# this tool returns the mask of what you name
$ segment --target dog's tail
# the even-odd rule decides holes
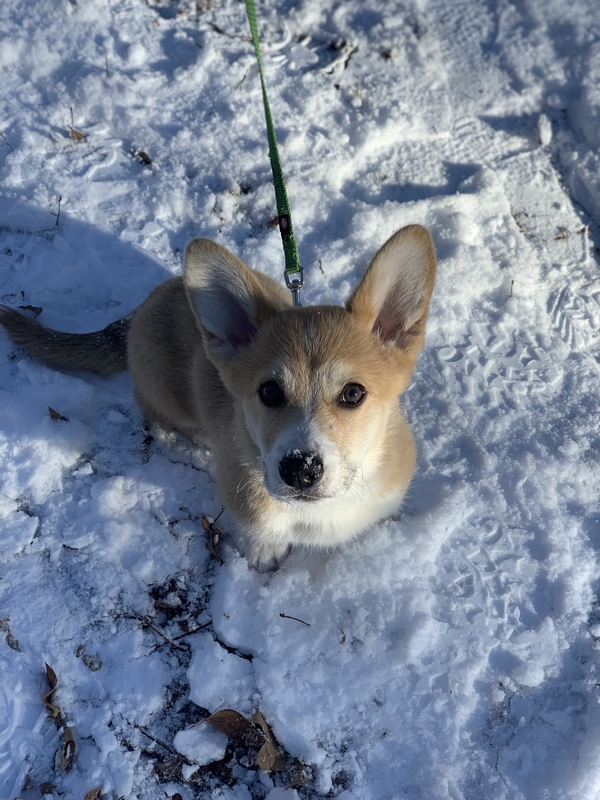
[[[56,370],[84,370],[103,375],[111,375],[127,370],[127,334],[132,315],[122,318],[110,324],[102,330],[84,334],[66,333],[49,328],[9,307],[0,305],[0,324],[5,328],[12,340],[22,348],[26,353],[39,359]]]

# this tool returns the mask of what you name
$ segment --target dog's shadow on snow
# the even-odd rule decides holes
[[[44,324],[56,329],[78,333],[95,331],[135,310],[157,284],[182,271],[183,251],[190,233],[161,234],[171,238],[159,245],[164,261],[144,250],[144,237],[138,236],[138,243],[123,241],[118,232],[105,231],[56,210],[45,210],[0,197],[0,267],[3,279],[0,302],[15,308],[28,308]],[[87,372],[56,372],[27,356],[0,329],[0,384],[6,395],[0,434],[29,437],[50,436],[56,449],[79,447],[76,432],[83,424],[94,442],[88,446],[96,456],[101,453],[105,469],[103,474],[117,474],[124,468],[115,449],[138,453],[133,459],[134,464],[145,463],[156,452],[176,464],[193,464],[200,456],[194,456],[196,446],[182,435],[156,436],[151,426],[146,425],[134,401],[132,380],[128,374],[107,378]],[[48,418],[49,407],[68,420],[62,428]],[[215,501],[206,513],[218,513],[220,506],[215,488]],[[207,473],[199,480],[206,488],[212,481]],[[162,472],[157,469],[154,479],[162,483]],[[163,478],[167,488],[171,482],[168,475]],[[90,455],[86,449],[83,460]]]
[[[151,245],[151,234],[145,237],[142,232],[130,235],[138,242],[129,242],[120,237],[120,231],[110,232],[73,218],[65,208],[42,209],[0,197],[0,265],[2,269],[1,301],[10,306],[32,305],[43,309],[39,322],[74,332],[82,332],[100,328],[135,309],[155,286],[181,269],[186,233],[181,234],[182,241],[169,241],[168,263],[162,263],[144,247]],[[165,252],[164,242],[160,249]],[[158,235],[169,235],[168,231]]]

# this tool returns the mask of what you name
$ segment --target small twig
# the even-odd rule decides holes
[[[151,619],[147,616],[141,618],[135,615],[127,614],[126,613],[125,618],[137,621],[143,626],[149,628],[171,645],[181,651],[185,651],[185,648],[178,645],[164,634],[152,623]]]
[[[63,196],[59,195],[58,202],[58,211],[56,219],[56,223],[55,224],[57,228],[59,224],[60,215],[61,211],[61,205],[62,197]]]
[[[186,637],[193,635],[205,629],[212,624],[212,619],[210,621],[192,630],[174,637],[173,638],[174,642]]]
[[[514,279],[512,279],[511,282],[510,292],[509,297],[510,299],[513,295],[513,293]]]
[[[307,622],[301,619],[297,618],[293,616],[290,616],[280,611],[279,615],[281,618],[293,620],[302,623],[302,624],[310,627],[310,623]]]
[[[188,764],[192,763],[182,756],[166,744],[160,740],[146,732],[139,724],[134,722],[131,724],[145,736],[163,748],[168,752],[175,756],[181,756]]]
[[[0,138],[1,138],[5,141],[7,145],[11,150],[13,149],[4,134],[0,133]]]
[[[139,621],[145,626],[149,628],[162,638],[168,643],[177,649],[181,651],[185,651],[185,648],[178,645],[172,640],[170,639],[157,628],[153,625],[151,621],[146,617]]]
[[[214,31],[229,38],[240,39],[247,42],[251,42],[252,38],[248,36],[239,34],[232,34],[226,31],[215,23],[210,21],[206,21],[208,25],[213,28]]]
[[[323,275],[325,274],[322,264],[322,260],[320,257],[318,260],[318,265],[320,270]]]
[[[248,74],[249,70],[247,70],[240,81],[238,83],[235,88],[238,90],[240,89],[245,81]]]

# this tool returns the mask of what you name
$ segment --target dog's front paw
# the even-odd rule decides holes
[[[269,573],[277,571],[280,565],[280,560],[273,557],[267,560],[260,560],[248,559],[249,566],[253,569],[260,573]]]
[[[276,544],[269,542],[252,541],[241,543],[240,550],[247,560],[251,568],[255,569],[259,572],[264,573],[272,572],[278,569],[281,564],[290,552],[291,546],[287,544]]]

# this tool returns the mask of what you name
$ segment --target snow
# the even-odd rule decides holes
[[[293,552],[276,573],[251,571],[226,538],[232,525],[215,492],[210,454],[183,437],[145,428],[127,375],[108,380],[84,374],[59,374],[28,358],[0,334],[0,537],[0,798],[81,797],[98,788],[104,797],[300,798],[470,800],[596,800],[600,795],[599,443],[600,9],[596,1],[356,0],[260,0],[257,7],[268,87],[307,285],[304,302],[342,302],[383,240],[405,223],[424,223],[434,237],[440,263],[424,351],[403,402],[419,448],[419,464],[403,514],[334,553]],[[132,311],[158,282],[181,271],[182,251],[192,236],[211,237],[272,276],[281,279],[282,257],[274,205],[259,84],[243,3],[233,0],[4,0],[0,14],[2,89],[0,124],[0,255],[3,303],[43,307],[42,322],[69,331],[93,331]],[[283,792],[291,773],[258,774],[247,748],[229,745],[201,719],[226,706],[250,716],[259,708],[283,751],[311,768],[312,780]],[[74,766],[66,772],[55,757],[64,736],[47,714],[45,662],[59,678],[52,700],[76,739]],[[206,551],[202,514],[223,528],[222,566]],[[48,406],[67,419],[51,419]]]
[[[189,766],[191,770],[190,775],[195,772],[194,765],[203,766],[212,762],[221,760],[225,754],[228,740],[225,734],[216,731],[207,724],[197,726],[178,732],[174,740],[174,748],[192,762]]]

